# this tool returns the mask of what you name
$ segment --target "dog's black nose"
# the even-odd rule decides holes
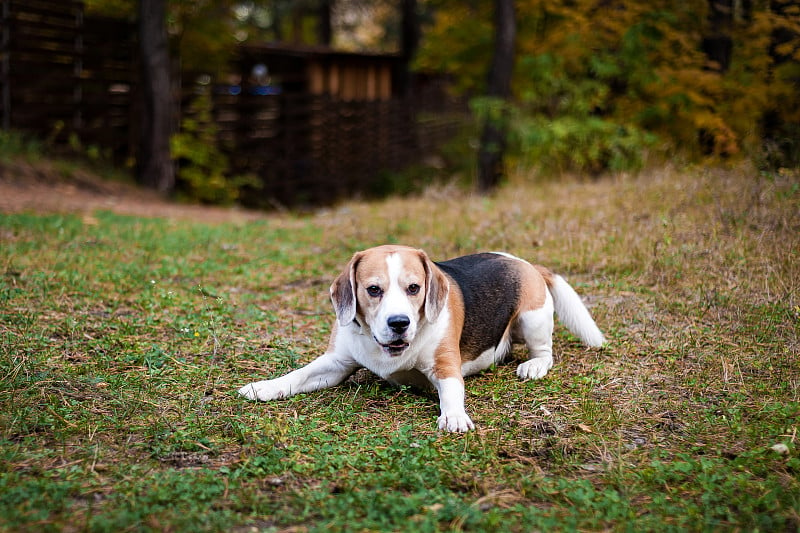
[[[410,325],[410,320],[407,316],[403,315],[394,315],[387,318],[387,323],[391,330],[395,333],[404,333]]]

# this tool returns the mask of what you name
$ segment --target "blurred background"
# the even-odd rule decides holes
[[[529,179],[556,179],[565,174],[595,177],[611,172],[633,172],[657,165],[726,165],[745,161],[767,172],[800,166],[800,5],[790,0],[691,0],[687,1],[583,0],[548,2],[541,0],[244,0],[2,0],[2,68],[0,80],[3,153],[25,150],[97,161],[131,174],[141,185],[193,201],[265,208],[329,204],[345,198],[409,193],[441,181],[488,192],[513,174]]]

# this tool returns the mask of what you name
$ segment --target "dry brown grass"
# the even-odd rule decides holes
[[[558,408],[579,416],[582,408],[595,426],[620,432],[627,447],[695,439],[678,432],[696,417],[697,405],[739,393],[748,399],[742,409],[758,409],[778,387],[782,399],[797,402],[800,397],[798,328],[800,296],[800,206],[797,174],[789,172],[767,177],[745,166],[731,169],[665,169],[636,176],[618,176],[592,182],[573,180],[533,184],[520,177],[489,199],[448,187],[431,188],[422,196],[374,203],[352,203],[314,216],[311,222],[324,228],[331,240],[342,239],[335,263],[342,263],[348,242],[364,246],[390,241],[420,246],[437,259],[482,250],[504,250],[557,269],[578,285],[611,342],[602,352],[586,353],[570,344],[562,345],[561,372],[566,377],[590,376],[597,381],[589,397]],[[712,445],[719,435],[711,432],[695,443]],[[532,424],[554,424],[541,416]]]

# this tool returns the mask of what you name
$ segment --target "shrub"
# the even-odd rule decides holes
[[[181,124],[181,131],[173,136],[171,140],[172,157],[177,161],[176,181],[179,192],[190,199],[209,203],[230,204],[238,199],[240,187],[252,181],[249,176],[231,176],[229,160],[219,147],[217,137],[218,129],[212,117],[212,105],[210,95],[205,91],[199,93],[192,101],[187,109]]]

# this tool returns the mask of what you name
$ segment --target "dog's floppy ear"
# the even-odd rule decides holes
[[[420,257],[424,265],[426,276],[426,290],[425,311],[426,319],[431,323],[435,322],[446,303],[449,292],[449,283],[447,278],[439,268],[432,262],[424,251],[419,250]]]
[[[352,258],[341,274],[336,278],[330,288],[331,300],[338,320],[340,325],[345,326],[351,323],[355,320],[357,304],[356,295],[356,287],[355,274],[357,266],[361,259],[363,254],[358,251]]]

